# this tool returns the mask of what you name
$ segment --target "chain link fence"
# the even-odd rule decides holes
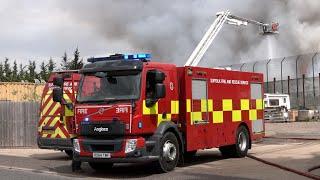
[[[291,107],[297,109],[320,109],[320,81],[319,77],[320,75],[320,55],[317,53],[311,53],[295,56],[285,57],[281,58],[277,58],[254,62],[237,64],[232,65],[228,66],[235,70],[251,72],[258,72],[264,74],[264,83],[265,93],[282,93],[289,94],[291,102]]]

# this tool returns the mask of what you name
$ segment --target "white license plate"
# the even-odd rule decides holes
[[[111,158],[111,154],[109,153],[93,153],[93,158]]]

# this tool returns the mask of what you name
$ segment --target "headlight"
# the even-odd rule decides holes
[[[137,143],[137,139],[128,139],[127,141],[126,139],[125,153],[128,153],[133,152],[136,148]]]
[[[76,152],[80,153],[80,147],[79,140],[78,139],[74,139],[73,142],[73,150]]]

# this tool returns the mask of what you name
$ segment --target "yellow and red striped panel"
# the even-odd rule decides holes
[[[214,100],[210,99],[206,100],[207,99],[201,99],[195,100],[187,99],[186,104],[187,113],[189,113],[191,120],[191,124],[198,123],[202,121],[208,121],[208,118],[212,119],[213,123],[223,123],[224,119],[224,114],[230,114],[232,121],[235,122],[241,121],[245,119],[251,120],[253,121],[259,119],[263,119],[263,103],[262,99],[252,99],[254,100],[246,99],[242,99],[236,100],[230,99]]]
[[[159,107],[159,102],[155,103],[152,107],[148,107],[146,106],[146,102],[147,101],[143,100],[143,115],[156,115],[157,117],[157,125],[158,125],[163,121],[170,121],[175,116],[179,114],[179,101],[177,100],[172,100],[170,103],[170,107]],[[168,109],[167,114],[166,112],[165,116],[160,112],[159,108],[164,108]]]
[[[40,118],[38,128],[38,132],[40,133],[41,137],[50,138],[70,138],[76,136],[74,135],[69,133],[71,129],[71,126],[69,122],[71,121],[74,115],[73,111],[64,106],[64,115],[61,120],[60,114],[61,116],[61,104],[53,101],[52,94],[52,90],[49,88],[45,88],[46,91],[43,96],[41,105],[40,110]],[[73,92],[68,90],[64,90],[64,95],[63,95],[65,99],[68,103],[72,103],[73,96]],[[43,127],[50,127],[51,130],[45,131],[47,130],[42,130]]]

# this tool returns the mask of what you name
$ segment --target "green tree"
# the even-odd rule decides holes
[[[12,74],[11,81],[15,82],[19,81],[18,76],[18,68],[16,60],[15,60],[13,65]]]
[[[4,67],[2,63],[0,63],[0,82],[3,82],[5,78],[4,77]]]
[[[5,58],[4,67],[4,81],[8,82],[11,81],[12,72],[11,69],[10,65],[9,60],[8,58]]]
[[[66,51],[62,57],[62,61],[60,65],[61,65],[62,69],[62,70],[66,70],[70,69],[70,63],[68,59],[68,58]]]
[[[70,63],[69,69],[74,70],[81,69],[83,65],[83,61],[84,60],[80,59],[80,53],[78,48],[76,48],[76,50],[74,52],[74,57],[73,59]]]
[[[47,65],[49,74],[50,73],[55,70],[56,65],[53,60],[54,59],[50,58],[48,64]]]
[[[48,71],[47,73],[47,67],[43,61],[40,66],[40,74],[39,72],[40,79],[42,79],[46,81],[47,79],[47,75]]]
[[[29,59],[29,63],[27,67],[28,67],[28,71],[26,75],[26,80],[30,82],[34,82],[34,79],[37,79],[37,75],[35,69],[36,71],[36,65],[35,61],[30,61]]]
[[[26,80],[26,73],[24,69],[28,66],[23,66],[23,64],[20,64],[19,66],[19,70],[18,77],[19,81],[25,80],[24,81]]]

